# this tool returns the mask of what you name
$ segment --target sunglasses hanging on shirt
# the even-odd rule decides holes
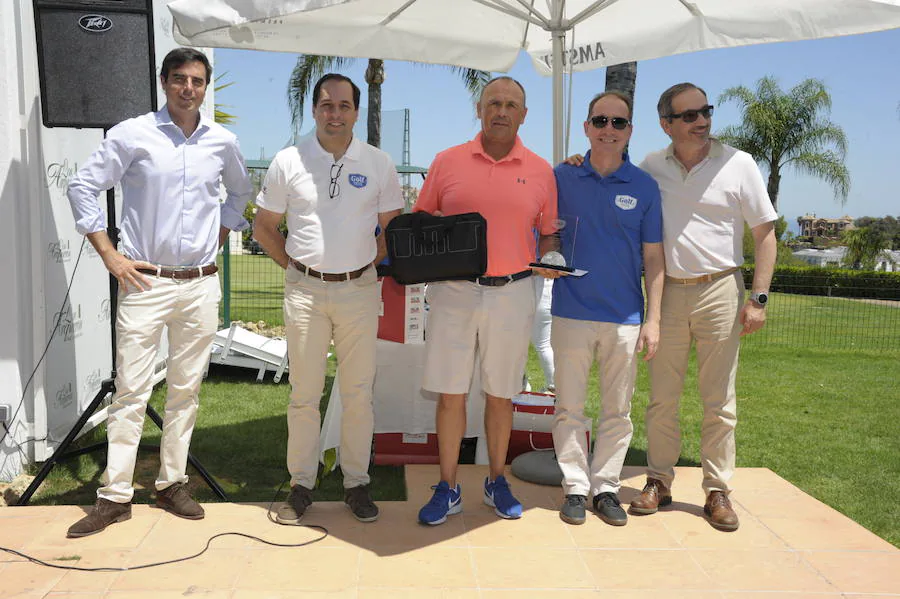
[[[335,163],[331,167],[330,173],[329,196],[332,199],[340,195],[340,186],[338,182],[343,165]]]

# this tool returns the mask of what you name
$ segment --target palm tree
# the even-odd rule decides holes
[[[842,235],[842,240],[847,247],[843,261],[845,266],[852,269],[865,270],[874,270],[880,254],[888,245],[887,240],[881,232],[869,227],[846,229]]]
[[[294,130],[298,132],[302,124],[306,98],[310,95],[317,80],[326,73],[339,70],[356,59],[351,58],[313,55],[300,55],[291,75],[287,92]],[[368,85],[368,143],[380,148],[381,138],[381,87],[385,79],[384,61],[379,59],[369,59],[364,79]],[[483,71],[459,67],[448,67],[460,76],[473,97],[479,94],[484,85],[490,80],[490,73]]]
[[[214,105],[214,122],[224,125],[233,125],[236,121],[237,117],[223,110],[231,106],[216,102]],[[228,73],[227,71],[214,78],[214,93],[217,94],[234,83],[233,81],[225,83],[219,83],[220,79],[224,78]]]
[[[827,182],[834,189],[834,198],[842,204],[846,202],[850,186],[850,174],[844,162],[847,149],[847,139],[841,127],[827,119],[831,106],[831,98],[824,84],[817,79],[806,79],[786,93],[782,91],[774,77],[764,77],[758,81],[755,92],[743,86],[729,88],[718,97],[719,104],[735,100],[741,108],[741,125],[728,126],[717,135],[721,140],[750,154],[760,164],[768,168],[769,176],[767,188],[773,205],[777,210],[777,201],[783,169],[789,166],[800,173],[814,176]]]

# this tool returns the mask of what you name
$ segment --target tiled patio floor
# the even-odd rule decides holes
[[[703,519],[699,469],[682,467],[678,472],[673,505],[652,516],[630,517],[627,527],[613,528],[591,515],[583,527],[565,525],[556,515],[561,489],[527,484],[510,478],[515,492],[527,509],[521,521],[500,521],[480,499],[485,467],[461,467],[465,511],[437,528],[415,524],[417,509],[427,500],[438,477],[436,466],[411,466],[407,468],[409,502],[381,502],[381,517],[375,524],[358,524],[340,503],[314,503],[305,522],[326,526],[331,534],[321,542],[302,548],[280,548],[233,536],[215,539],[206,555],[188,562],[127,572],[72,572],[35,565],[7,553],[0,553],[0,597],[140,598],[192,597],[240,599],[286,597],[385,599],[428,598],[467,599],[536,598],[773,599],[900,598],[900,550],[765,469],[740,469],[736,475],[733,501],[742,523],[736,533],[715,532]],[[308,529],[277,526],[266,520],[266,504],[208,504],[206,520],[186,521],[146,505],[135,506],[133,519],[93,536],[75,540],[64,538],[67,527],[83,515],[85,509],[73,506],[0,508],[0,544],[61,565],[124,567],[174,558],[199,552],[212,534],[234,530],[285,544],[314,539],[319,533]],[[642,470],[627,468],[621,498],[627,504],[644,484]]]

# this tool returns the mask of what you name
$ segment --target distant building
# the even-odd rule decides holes
[[[854,228],[853,219],[847,215],[837,219],[817,218],[815,214],[808,214],[797,219],[800,230],[800,236],[813,237],[837,238],[844,230]]]
[[[821,267],[832,266],[838,267],[842,265],[847,248],[843,246],[823,249],[808,248],[794,251],[793,256],[800,259],[813,266]],[[879,255],[874,270],[876,271],[895,272],[900,271],[900,251],[883,250]]]

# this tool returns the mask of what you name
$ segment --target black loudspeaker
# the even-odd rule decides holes
[[[153,40],[152,0],[34,0],[34,8],[43,124],[48,127],[108,128],[122,121],[156,109],[156,75]]]

